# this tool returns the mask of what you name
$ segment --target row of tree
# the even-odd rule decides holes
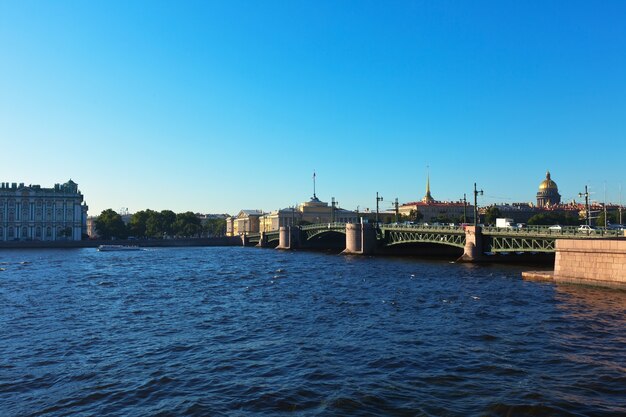
[[[125,239],[129,237],[142,238],[192,237],[205,237],[224,236],[226,223],[225,219],[217,218],[207,219],[203,222],[197,215],[191,212],[175,213],[170,210],[156,211],[148,209],[134,213],[126,225],[123,220],[122,216],[112,209],[107,209],[102,212],[95,221],[96,232],[103,239]]]

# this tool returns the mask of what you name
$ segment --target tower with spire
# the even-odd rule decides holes
[[[429,204],[434,202],[435,201],[433,197],[431,196],[430,187],[429,172],[427,175],[426,195],[420,200],[424,203]]]

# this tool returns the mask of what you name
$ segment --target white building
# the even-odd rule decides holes
[[[32,185],[26,186],[22,183],[0,183],[0,241],[27,240],[42,240],[46,241],[65,240],[81,240],[83,234],[87,233],[87,207],[79,190],[77,184],[70,180],[64,184],[57,184],[52,188],[43,188],[38,185]]]

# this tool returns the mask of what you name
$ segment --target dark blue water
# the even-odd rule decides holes
[[[96,415],[100,416],[153,415],[239,416],[243,415],[484,416],[626,416],[626,292],[525,282],[520,279],[521,267],[479,266],[394,258],[366,258],[249,248],[183,248],[101,253],[93,249],[0,251],[0,358],[0,416]]]

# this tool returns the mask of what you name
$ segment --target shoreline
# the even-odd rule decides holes
[[[151,239],[129,240],[91,240],[69,241],[10,241],[0,242],[0,251],[3,249],[64,249],[87,248],[96,248],[101,245],[124,245],[144,247],[181,247],[204,246],[242,246],[241,238],[237,236],[235,237],[193,238],[173,239]]]

